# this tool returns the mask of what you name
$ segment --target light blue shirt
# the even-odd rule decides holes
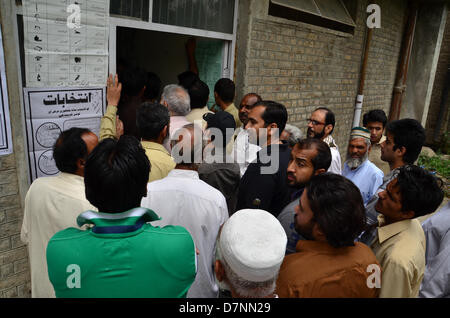
[[[422,225],[426,238],[426,267],[419,294],[420,298],[450,298],[450,204],[449,202],[432,216],[427,219]]]
[[[357,169],[352,170],[348,167],[347,163],[344,163],[344,167],[342,175],[352,181],[360,190],[363,200],[365,205],[376,192],[378,188],[382,185],[384,175],[382,171],[371,162],[369,160],[365,160]]]

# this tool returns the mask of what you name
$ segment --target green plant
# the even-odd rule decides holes
[[[450,159],[446,159],[442,156],[436,156],[430,157],[422,155],[420,155],[419,158],[418,162],[419,166],[422,166],[426,169],[432,172],[435,172],[446,179],[450,179]]]

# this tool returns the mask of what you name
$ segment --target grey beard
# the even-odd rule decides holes
[[[359,158],[353,158],[351,157],[347,154],[346,162],[349,168],[351,169],[355,169],[357,168],[368,159],[368,150],[364,155],[363,157]]]

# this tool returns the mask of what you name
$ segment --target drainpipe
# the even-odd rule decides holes
[[[370,45],[372,37],[373,28],[369,28],[367,33],[364,54],[363,61],[360,74],[360,81],[358,90],[358,94],[356,99],[355,110],[353,120],[352,128],[359,126],[360,119],[362,110],[363,100],[364,96],[363,93],[365,82],[365,78],[367,66],[368,57]]]
[[[418,12],[418,1],[413,1],[410,5],[406,30],[404,35],[402,47],[401,52],[401,59],[397,75],[393,93],[393,97],[389,114],[388,121],[399,119],[400,115],[401,108],[403,96],[406,89],[406,85],[408,69],[412,48]]]

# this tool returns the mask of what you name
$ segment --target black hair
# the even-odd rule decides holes
[[[220,78],[216,83],[214,88],[214,92],[216,92],[221,99],[226,103],[232,103],[235,97],[235,85],[233,81],[227,78]]]
[[[84,181],[85,183],[85,191],[87,200],[101,212],[112,213],[119,213],[127,211],[140,205],[142,197],[146,195],[146,186],[149,178],[150,168],[150,162],[139,142],[135,137],[124,135],[117,141],[110,138],[104,139],[91,153],[86,160]]]
[[[122,93],[126,96],[137,96],[142,89],[143,89],[147,82],[147,76],[146,72],[142,69],[137,67],[127,68],[119,75],[119,80],[122,84],[123,88],[122,89]]]
[[[182,73],[181,73],[177,76],[179,83],[179,85],[188,90],[193,83],[198,80],[199,80],[199,76],[195,73],[191,71],[186,71]]]
[[[365,228],[365,210],[362,197],[360,191],[355,184],[343,176],[331,173],[324,173],[313,177],[306,187],[307,195],[311,209],[313,213],[313,221],[317,223],[324,234],[329,244],[336,248],[354,245],[354,241]]]
[[[77,164],[77,160],[81,158],[85,159],[87,155],[87,147],[83,139],[82,140],[82,135],[92,132],[88,129],[84,128],[78,128],[74,127],[62,132],[59,136],[55,143],[53,147],[53,157],[55,161],[57,168],[62,172],[70,173],[74,174],[78,170]]]
[[[288,114],[285,106],[279,103],[272,101],[262,101],[257,103],[252,107],[260,106],[264,106],[266,111],[262,114],[262,118],[265,123],[265,127],[273,123],[277,124],[279,131],[279,136],[285,128],[288,118]]]
[[[411,165],[407,165],[399,168],[397,175],[397,184],[400,189],[402,204],[402,211],[414,211],[414,218],[419,217],[434,212],[439,206],[443,200],[444,194],[443,189],[443,184],[442,180],[437,178],[425,170],[417,166]]]
[[[209,88],[207,84],[200,80],[197,80],[189,87],[188,91],[190,98],[190,103],[191,109],[200,108],[201,108],[205,107],[208,101],[209,96],[210,92]]]
[[[313,111],[321,110],[326,112],[325,119],[325,126],[331,124],[333,128],[332,129],[330,132],[330,136],[334,130],[335,124],[335,114],[329,109],[325,107],[320,107]]]
[[[146,102],[141,104],[137,110],[136,119],[136,124],[138,132],[142,139],[149,140],[156,139],[165,126],[169,124],[170,120],[168,108],[158,103],[152,103]]]
[[[408,164],[413,164],[417,159],[420,153],[426,137],[425,130],[420,123],[416,120],[407,118],[393,121],[388,123],[386,127],[386,133],[389,133],[393,135],[394,146],[393,150],[405,147],[406,151],[403,157],[403,161]]]
[[[299,141],[296,145],[301,149],[316,149],[317,153],[315,157],[311,161],[313,165],[315,171],[322,169],[328,170],[330,166],[332,161],[332,157],[331,153],[330,148],[326,143],[319,139],[313,138],[306,138]]]
[[[158,76],[158,75],[152,72],[148,72],[147,75],[147,80],[144,95],[145,98],[151,100],[159,100],[159,99],[161,92],[161,88],[162,84],[161,80]]]
[[[366,127],[367,127],[368,123],[373,122],[378,122],[382,123],[383,129],[386,125],[387,121],[387,117],[384,111],[380,109],[376,109],[368,112],[363,115],[363,126]]]

